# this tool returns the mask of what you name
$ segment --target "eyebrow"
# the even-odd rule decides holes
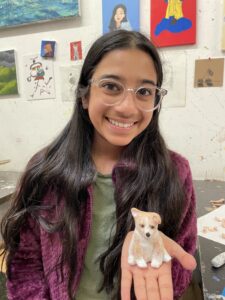
[[[119,81],[123,81],[123,78],[117,75],[113,74],[103,74],[103,75],[98,78],[101,79],[114,79]],[[147,79],[142,79],[141,81],[140,79],[140,84],[151,84],[155,86],[156,86],[156,84],[153,80]]]

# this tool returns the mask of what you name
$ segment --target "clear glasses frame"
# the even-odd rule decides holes
[[[89,85],[94,85],[98,87],[106,97],[102,99],[104,104],[108,106],[112,106],[119,105],[125,98],[128,92],[132,92],[135,96],[136,104],[141,111],[150,112],[160,108],[163,97],[169,92],[167,90],[148,83],[145,85],[135,88],[127,88],[120,82],[114,79],[108,79],[104,78],[102,79],[92,79],[89,81]],[[159,98],[155,106],[155,101],[158,96]],[[148,106],[149,104],[149,108],[147,108]]]

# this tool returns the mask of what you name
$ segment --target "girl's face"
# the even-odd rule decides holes
[[[118,22],[122,22],[123,18],[124,20],[125,14],[123,8],[117,8],[116,13],[114,17],[115,21]]]
[[[95,129],[94,140],[95,149],[99,147],[108,151],[111,149],[121,149],[127,145],[147,127],[152,118],[153,112],[146,112],[139,109],[136,104],[134,92],[128,91],[122,102],[114,106],[108,106],[103,103],[105,95],[100,88],[95,83],[91,83],[90,92],[87,98],[83,100],[83,107],[88,110],[89,117]],[[136,88],[147,82],[157,83],[157,76],[153,61],[147,53],[137,49],[123,49],[121,50],[114,50],[105,55],[97,66],[92,77],[97,83],[99,79],[115,80],[120,83],[126,88]]]

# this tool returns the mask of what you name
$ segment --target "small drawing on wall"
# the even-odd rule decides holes
[[[82,58],[82,50],[81,41],[77,41],[75,42],[71,42],[70,45],[70,59],[73,61],[81,60]]]
[[[62,66],[60,67],[61,85],[61,95],[62,101],[69,101],[71,102],[75,100],[75,90],[76,90],[79,79],[80,72],[81,68],[81,65],[76,65],[78,66]]]
[[[195,70],[194,87],[219,87],[223,86],[224,66],[224,58],[209,58],[207,59],[199,59],[195,61]]]
[[[162,107],[184,107],[186,103],[186,72],[183,70],[186,70],[186,56],[185,52],[175,52],[171,53],[169,52],[165,52],[162,58],[164,78],[163,81],[163,88],[168,89],[168,94],[164,98],[162,102]]]
[[[196,0],[189,1],[173,0],[151,0],[151,10],[150,17],[151,37],[155,44],[159,47],[171,46],[187,44],[194,44],[196,40]]]
[[[53,73],[53,65],[52,60],[47,60],[42,58],[38,55],[30,55],[24,57],[24,86],[26,94],[27,99],[31,100],[46,99],[50,99],[55,98],[54,76]]]
[[[54,41],[42,41],[41,44],[41,56],[44,57],[49,57],[53,58],[55,55],[55,48],[56,42]]]
[[[103,33],[104,33],[121,29],[139,31],[139,0],[114,0],[110,1],[106,0],[102,0],[102,5]]]
[[[15,55],[15,51],[13,50],[8,50],[6,51],[0,51],[0,96],[5,95],[14,95],[18,94],[17,76],[16,72]]]

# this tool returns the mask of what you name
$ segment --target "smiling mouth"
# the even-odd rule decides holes
[[[132,126],[136,123],[135,122],[129,123],[125,123],[116,121],[112,119],[107,118],[107,119],[109,122],[111,124],[120,128],[129,128],[134,127]]]

